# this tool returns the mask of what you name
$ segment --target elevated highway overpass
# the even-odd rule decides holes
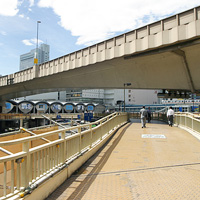
[[[137,29],[88,47],[37,66],[12,74],[6,76],[0,77],[0,101],[23,96],[52,91],[64,90],[68,88],[123,88],[124,84],[128,82],[133,83],[129,88],[136,89],[161,89],[184,90],[195,92],[200,92],[200,81],[199,77],[200,71],[199,62],[200,64],[200,6],[186,11]]]

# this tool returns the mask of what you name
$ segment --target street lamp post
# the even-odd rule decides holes
[[[37,21],[37,35],[36,48],[36,53],[34,61],[34,65],[35,63],[37,66],[38,62],[38,37],[39,27],[39,23],[41,23],[41,21]]]
[[[130,83],[124,83],[124,113],[125,111],[125,86],[130,86],[132,84]]]

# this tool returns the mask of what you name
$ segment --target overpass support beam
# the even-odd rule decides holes
[[[173,50],[172,52],[181,57],[182,61],[183,61],[184,69],[187,79],[189,87],[192,93],[195,93],[195,89],[191,74],[187,60],[185,53],[183,50],[177,49],[178,50]]]
[[[38,65],[34,65],[33,68],[33,78],[37,78],[38,76],[39,70],[39,66]]]

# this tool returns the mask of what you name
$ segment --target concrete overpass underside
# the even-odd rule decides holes
[[[19,83],[7,86],[7,90],[1,90],[0,93],[2,95],[7,99],[19,96],[25,96],[45,92],[63,90],[67,88],[123,88],[125,83],[129,82],[132,84],[129,88],[142,89],[165,89],[186,90],[194,92],[200,90],[200,81],[199,77],[200,73],[200,39],[192,42],[189,46],[184,44],[178,44],[169,48],[162,48],[122,57],[94,64],[47,76],[33,79],[29,81]]]

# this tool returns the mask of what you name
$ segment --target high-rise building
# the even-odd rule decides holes
[[[20,55],[20,71],[31,67],[34,65],[34,57],[35,59],[36,52],[37,48],[33,49],[28,53],[27,53]],[[50,46],[46,44],[41,44],[38,49],[38,65],[39,64],[49,61],[49,56]]]
[[[31,67],[34,66],[34,58],[36,58],[36,53],[38,54],[37,59],[38,57],[38,64],[41,64],[50,60],[49,59],[50,46],[46,44],[41,44],[38,49],[32,49],[30,52],[20,55],[20,71]],[[49,100],[49,101],[53,100],[53,101],[57,100],[64,100],[65,102],[65,92],[64,93],[64,95],[60,95],[64,92],[53,92],[49,93],[45,93],[43,94],[33,95],[29,96],[20,98],[18,99],[36,100]],[[60,98],[63,96],[64,96],[64,98],[62,99]]]

